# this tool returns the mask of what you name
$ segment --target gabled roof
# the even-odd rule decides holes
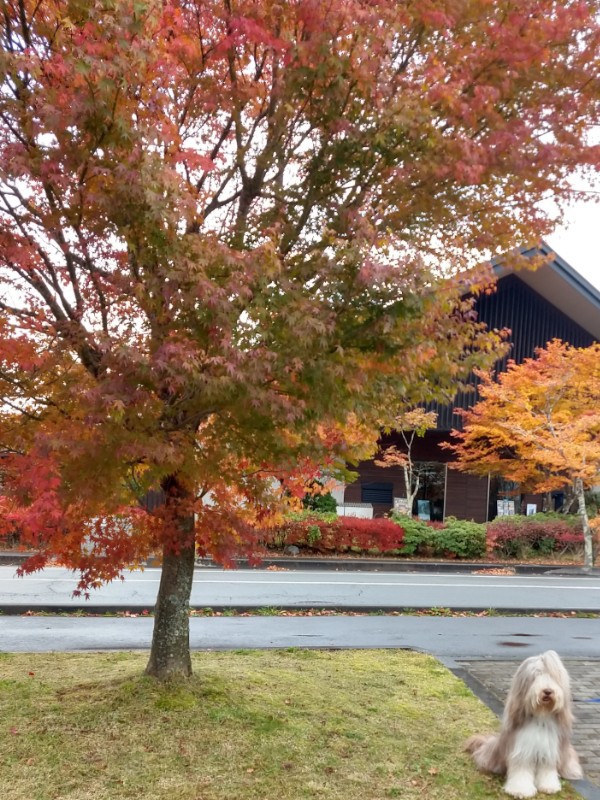
[[[523,282],[591,334],[596,340],[600,341],[600,291],[593,286],[543,241],[540,246],[521,250],[521,254],[527,257],[553,255],[552,259],[534,271],[524,269],[516,271],[510,266],[502,265],[502,259],[496,259],[492,262],[494,272],[499,279],[513,272]]]

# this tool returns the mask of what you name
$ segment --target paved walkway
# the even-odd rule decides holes
[[[600,797],[600,660],[563,659],[571,677],[576,719],[574,730],[574,744],[580,756],[586,779],[598,788],[597,793],[592,786],[582,793],[587,797]],[[509,688],[511,679],[520,661],[456,661],[466,672],[466,681],[471,687],[496,713],[500,713]],[[479,687],[483,687],[484,691],[478,691]]]

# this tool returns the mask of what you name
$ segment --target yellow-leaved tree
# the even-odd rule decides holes
[[[584,531],[584,565],[590,569],[594,563],[593,540],[585,500],[585,489],[600,484],[600,343],[584,348],[576,348],[554,339],[543,349],[536,350],[536,358],[527,359],[521,364],[509,363],[507,371],[496,376],[481,373],[480,401],[469,410],[461,412],[464,420],[464,430],[452,432],[458,441],[447,446],[458,456],[457,468],[467,472],[502,476],[520,484],[525,491],[546,492],[572,485]]]

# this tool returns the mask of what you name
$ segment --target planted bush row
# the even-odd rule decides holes
[[[583,546],[583,534],[579,518],[575,516],[548,514],[539,514],[534,516],[516,516],[508,518],[499,518],[487,524],[487,545],[488,553],[500,558],[522,558],[536,554],[544,556],[560,553],[575,553]]]
[[[278,547],[293,545],[318,553],[349,552],[397,553],[402,544],[404,533],[402,528],[390,519],[364,519],[348,517],[339,517],[334,514],[311,514],[291,519],[274,531],[267,534],[265,544]]]
[[[461,558],[470,559],[483,557],[486,551],[486,525],[450,518],[443,523],[430,523],[416,519],[397,516],[394,521],[404,530],[403,544],[399,554],[406,556],[414,556],[449,558]]]
[[[390,518],[364,519],[306,512],[290,519],[273,531],[264,532],[263,540],[266,547],[279,548],[293,545],[312,553],[358,553],[441,558],[475,559],[484,557],[493,558],[523,558],[556,554],[576,553],[583,546],[583,536],[578,518],[547,514],[525,517],[500,518],[487,524],[482,524],[449,518],[444,523],[430,522],[398,515]]]

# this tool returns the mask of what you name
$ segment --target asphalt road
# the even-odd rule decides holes
[[[428,652],[442,659],[467,659],[518,660],[550,648],[555,649],[565,658],[600,659],[600,621],[593,619],[510,617],[496,618],[353,616],[322,617],[232,617],[190,618],[190,641],[192,649],[228,649],[306,647],[311,648],[403,648]],[[0,650],[6,652],[30,652],[91,650],[148,649],[151,641],[153,618],[131,617],[100,618],[0,616]]]
[[[191,600],[192,607],[229,608],[233,607],[254,608],[274,607],[297,608],[313,607],[364,610],[444,607],[469,610],[487,609],[514,610],[600,611],[600,582],[597,576],[510,576],[352,572],[240,570],[228,571],[210,568],[196,570]],[[0,610],[7,613],[29,609],[110,608],[150,609],[154,606],[161,570],[153,568],[128,574],[124,581],[116,581],[93,592],[89,601],[71,596],[77,582],[72,573],[65,569],[53,568],[22,578],[15,577],[15,567],[1,566],[0,571]]]

